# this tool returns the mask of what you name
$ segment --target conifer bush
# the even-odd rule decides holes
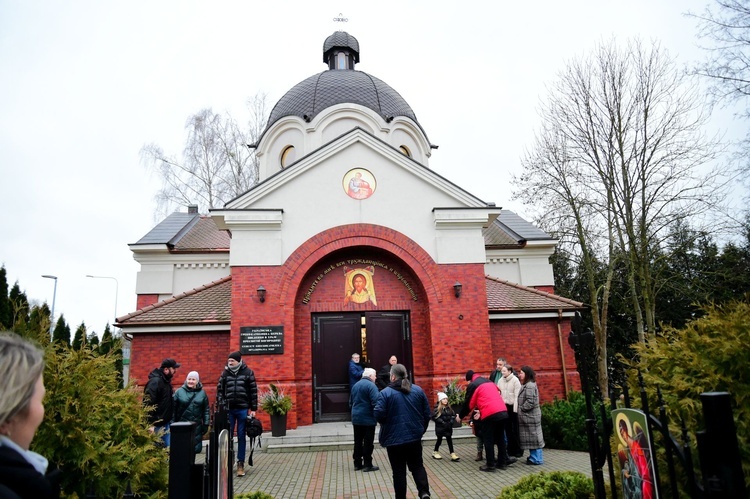
[[[691,442],[695,443],[695,432],[704,429],[700,394],[707,392],[729,392],[733,403],[733,413],[746,484],[750,489],[750,368],[750,313],[750,297],[745,296],[743,300],[721,305],[710,305],[703,307],[705,315],[689,323],[681,330],[666,326],[663,332],[655,337],[650,337],[648,343],[634,346],[640,360],[630,364],[634,367],[640,367],[645,383],[652,411],[656,410],[656,389],[660,386],[667,409],[672,435],[681,435],[680,422],[683,417],[690,434]],[[631,371],[630,388],[637,387]]]
[[[115,368],[116,354],[101,355],[87,348],[77,350],[48,347],[45,355],[46,365],[44,380],[46,389],[45,406],[45,418],[32,444],[32,449],[46,457],[51,463],[61,469],[63,497],[82,498],[92,491],[96,497],[122,497],[128,483],[138,498],[166,498],[168,482],[168,456],[166,450],[156,447],[156,437],[148,433],[148,425],[138,392],[131,386],[121,389]]]
[[[542,430],[546,446],[555,449],[579,451],[588,451],[588,443],[585,422],[587,416],[585,397],[583,393],[575,391],[570,391],[566,399],[557,399],[552,402],[546,403],[541,405],[542,417]],[[601,424],[600,402],[596,401],[593,409],[597,419],[597,423]]]
[[[592,479],[579,472],[565,471],[557,471],[553,472],[543,472],[525,476],[514,485],[503,489],[497,499],[532,499],[549,498],[572,499],[594,499],[594,488]]]

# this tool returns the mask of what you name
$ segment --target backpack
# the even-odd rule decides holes
[[[253,457],[256,437],[258,438],[257,447],[261,448],[262,441],[261,436],[263,429],[262,423],[259,419],[252,417],[248,417],[246,421],[245,428],[246,435],[250,441],[250,453],[248,459],[248,464],[253,467]]]

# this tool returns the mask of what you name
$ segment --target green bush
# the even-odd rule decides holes
[[[576,499],[587,499],[594,498],[594,487],[592,479],[579,472],[565,471],[566,472],[557,471],[553,472],[543,472],[525,476],[514,485],[503,489],[497,499],[536,499],[553,498]]]
[[[585,425],[586,413],[586,407],[585,396],[581,392],[571,391],[566,399],[558,399],[549,403],[542,404],[541,408],[542,414],[542,429],[546,446],[550,448],[579,451],[588,451],[588,443]],[[595,401],[594,410],[598,423],[601,424],[600,417],[600,403]]]
[[[274,499],[274,497],[270,495],[260,491],[254,491],[252,492],[248,492],[240,494],[234,496],[234,499]]]
[[[671,426],[670,431],[681,440],[680,420],[684,420],[690,434],[690,442],[696,442],[695,432],[704,428],[700,394],[707,392],[730,392],[734,419],[746,486],[750,487],[750,371],[747,367],[750,363],[750,302],[746,296],[744,300],[721,305],[710,305],[703,308],[706,315],[689,323],[680,330],[665,326],[663,333],[655,337],[650,334],[648,344],[640,344],[634,347],[641,361],[632,365],[641,369],[652,412],[657,410],[657,387],[661,388]],[[635,371],[631,369],[629,383],[632,394],[636,388]],[[693,457],[698,456],[694,446]]]
[[[111,354],[100,356],[89,348],[77,349],[47,347],[45,356],[46,364],[44,379],[47,392],[45,399],[45,418],[32,444],[33,450],[47,457],[51,464],[61,468],[63,497],[82,498],[91,490],[99,497],[122,497],[129,482],[137,498],[166,498],[168,476],[168,458],[166,450],[156,447],[156,437],[148,433],[148,426],[138,392],[131,387],[121,389],[115,369],[116,356]]]

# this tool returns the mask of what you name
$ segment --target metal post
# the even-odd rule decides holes
[[[42,275],[43,278],[53,279],[54,281],[53,299],[52,304],[50,320],[50,340],[52,340],[54,327],[54,315],[56,298],[57,276],[49,275]]]
[[[202,494],[202,489],[193,491],[191,486],[192,482],[191,477],[192,468],[195,458],[195,446],[194,433],[197,426],[195,422],[178,422],[170,424],[170,447],[168,499],[181,499],[200,498]]]
[[[113,334],[114,332],[114,323],[116,322],[117,316],[118,294],[119,288],[119,284],[118,280],[114,277],[108,276],[104,276],[86,275],[87,278],[107,279],[111,279],[115,281],[116,286],[115,297],[115,301],[113,319],[112,326],[113,324]]]

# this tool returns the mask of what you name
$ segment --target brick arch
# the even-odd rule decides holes
[[[389,252],[404,261],[418,278],[427,295],[428,304],[431,296],[437,303],[442,302],[443,296],[437,275],[437,264],[423,248],[404,234],[387,227],[371,224],[351,224],[334,227],[311,237],[296,249],[285,262],[281,276],[282,287],[279,296],[279,305],[283,306],[291,301],[287,295],[291,292],[297,293],[303,279],[314,265],[326,256],[335,251],[356,246],[367,246],[379,248]]]

